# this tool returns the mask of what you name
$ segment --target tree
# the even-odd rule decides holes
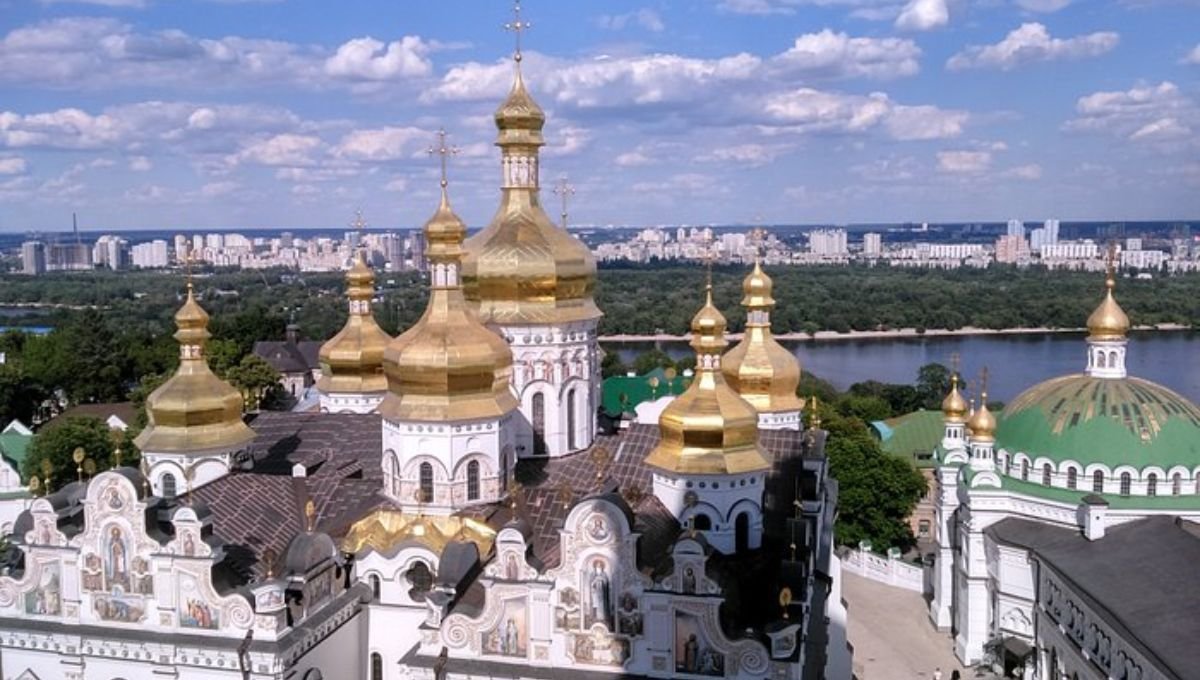
[[[224,339],[212,339],[205,345],[205,354],[211,370],[220,377],[226,378],[229,370],[238,365],[245,355],[236,341]]]
[[[113,466],[113,452],[118,444],[108,426],[98,418],[88,417],[72,417],[44,428],[35,435],[24,463],[22,472],[27,479],[35,475],[45,481],[47,466],[42,462],[47,460],[52,491],[78,478],[77,466],[72,457],[76,448],[82,448],[87,458],[93,460],[98,470],[106,470]],[[122,465],[136,465],[137,459],[128,457],[123,449]]]
[[[16,363],[0,364],[0,430],[14,419],[22,421],[25,425],[31,425],[44,395]]]
[[[644,375],[658,368],[675,368],[675,362],[664,351],[657,349],[653,349],[640,355],[635,359],[634,366],[634,371],[639,375]]]
[[[823,426],[829,433],[825,450],[830,466],[830,473],[839,483],[839,511],[835,530],[837,542],[854,546],[865,539],[878,548],[897,547],[904,549],[912,545],[914,540],[906,520],[926,490],[926,480],[907,458],[885,454],[862,420],[822,410]]]
[[[924,365],[918,370],[916,387],[921,407],[927,409],[937,409],[945,396],[950,390],[951,372],[947,367],[939,363],[930,363]]]
[[[226,377],[230,383],[241,391],[245,400],[245,410],[256,410],[261,407],[267,408],[278,403],[282,392],[280,384],[281,377],[278,371],[258,355],[249,354],[244,357],[238,365],[229,369]]]
[[[601,367],[601,374],[603,378],[626,375],[628,368],[621,359],[617,351],[613,350],[611,351],[606,351],[602,360]]]
[[[61,330],[65,338],[68,373],[64,386],[71,401],[77,403],[101,403],[122,401],[125,396],[125,386],[122,381],[126,356],[115,335],[98,310],[88,308]]]

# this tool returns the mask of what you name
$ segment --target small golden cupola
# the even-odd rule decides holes
[[[1105,284],[1106,290],[1104,298],[1087,320],[1088,335],[1086,340],[1087,348],[1087,361],[1085,373],[1088,377],[1106,379],[1123,379],[1127,377],[1126,360],[1126,353],[1128,342],[1127,334],[1131,326],[1129,318],[1114,298],[1116,249],[1110,246]]]
[[[322,374],[317,386],[321,393],[322,411],[333,412],[347,411],[358,412],[369,412],[377,406],[389,386],[383,368],[384,351],[392,338],[378,326],[371,310],[371,301],[374,296],[374,275],[360,250],[346,276],[349,313],[346,323],[340,332],[322,346],[319,355]]]
[[[997,425],[997,420],[988,407],[987,402],[988,397],[986,392],[982,392],[980,396],[980,403],[975,409],[967,423],[967,428],[970,433],[970,437],[973,442],[994,442]]]
[[[588,247],[546,216],[539,199],[539,150],[545,143],[542,131],[547,118],[526,88],[521,71],[519,42],[515,58],[515,78],[508,96],[494,114],[502,163],[502,193],[500,206],[488,226],[466,241],[463,265],[464,293],[484,323],[500,325],[550,325],[595,320],[603,316],[592,298],[596,275],[596,262]],[[519,32],[529,26],[518,18],[512,27]]]
[[[772,295],[773,282],[756,260],[754,269],[744,280],[742,306],[748,311],[745,332],[740,342],[726,354],[722,362],[723,375],[731,387],[756,408],[760,416],[760,427],[775,429],[798,428],[803,403],[796,393],[801,377],[801,367],[797,358],[777,342],[771,331],[769,311],[776,305]]]
[[[772,463],[758,442],[758,415],[754,407],[727,384],[721,370],[721,355],[727,346],[725,318],[713,304],[711,284],[708,284],[704,305],[692,320],[693,338],[690,345],[696,350],[695,376],[686,391],[666,406],[659,419],[660,441],[644,460],[648,465],[674,475],[735,475],[769,470]]]
[[[211,335],[207,329],[209,316],[195,300],[192,285],[189,280],[186,301],[174,317],[178,328],[174,336],[180,345],[180,364],[174,375],[150,394],[146,401],[148,425],[135,439],[137,447],[147,455],[225,452],[241,449],[255,437],[255,433],[242,420],[244,400],[238,390],[212,373],[205,358],[204,347]]]
[[[941,406],[945,421],[956,423],[965,423],[967,419],[969,406],[959,390],[959,379],[956,372],[951,378],[951,389],[942,402]]]
[[[1111,341],[1125,339],[1130,327],[1130,321],[1127,315],[1116,301],[1113,294],[1116,285],[1114,275],[1110,267],[1106,277],[1106,291],[1104,299],[1088,318],[1087,323],[1089,334],[1089,339]]]
[[[510,386],[513,359],[511,349],[501,337],[484,326],[467,305],[460,282],[465,224],[452,210],[443,173],[441,201],[437,211],[424,227],[431,282],[430,298],[423,316],[408,330],[392,341],[385,352],[384,367],[388,378],[389,390],[379,411],[389,420],[444,422],[501,417],[518,407]]]

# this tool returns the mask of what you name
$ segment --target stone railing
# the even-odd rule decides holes
[[[841,557],[843,570],[885,584],[924,594],[926,587],[926,580],[923,567],[902,561],[898,552],[890,552],[888,556],[880,556],[863,549],[855,550],[844,549]]]

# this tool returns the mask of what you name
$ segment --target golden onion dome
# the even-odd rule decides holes
[[[980,403],[968,421],[967,426],[971,433],[971,439],[979,441],[995,441],[995,434],[997,426],[997,420],[987,407],[987,393],[983,392],[980,397]]]
[[[180,364],[174,375],[152,393],[146,400],[148,426],[134,439],[138,448],[147,453],[205,453],[213,451],[239,449],[251,441],[256,435],[242,420],[244,399],[238,390],[212,373],[204,356],[203,347],[210,335],[207,329],[209,317],[196,301],[189,281],[187,299],[175,317],[178,329],[175,335],[181,346]]]
[[[1125,337],[1130,328],[1129,318],[1116,301],[1113,294],[1115,281],[1111,270],[1106,278],[1106,294],[1099,306],[1092,312],[1087,321],[1087,326],[1089,333],[1089,338],[1097,340],[1119,340]]]
[[[461,244],[466,225],[451,210],[444,183],[442,204],[425,227],[432,282],[430,296],[424,315],[410,328],[390,343],[384,354],[384,367],[390,388],[379,410],[387,419],[443,422],[501,417],[518,407],[510,388],[512,353],[506,342],[483,325],[468,306],[458,279],[461,262]]]
[[[954,374],[951,379],[952,383],[951,391],[942,402],[941,407],[946,420],[953,422],[965,422],[968,412],[968,405],[958,388],[958,375]]]
[[[754,407],[735,392],[725,381],[720,368],[720,353],[727,344],[724,337],[725,319],[713,305],[709,286],[706,303],[693,319],[692,326],[694,336],[691,344],[697,351],[696,374],[686,391],[668,404],[659,418],[660,441],[644,460],[648,465],[676,474],[738,474],[767,470],[771,467],[770,459],[758,442],[758,416]]]
[[[463,284],[465,294],[483,322],[499,324],[554,324],[596,319],[602,315],[593,299],[597,263],[589,249],[546,215],[539,201],[539,148],[544,145],[542,131],[546,117],[526,88],[518,67],[512,90],[494,116],[499,133],[496,144],[502,151],[503,184],[501,204],[488,226],[465,241]]]
[[[349,315],[341,331],[322,346],[319,353],[322,375],[316,387],[325,394],[349,393],[356,394],[384,392],[387,388],[387,379],[383,369],[383,356],[391,337],[379,327],[371,312],[371,301],[374,296],[374,275],[360,252],[346,275]]]
[[[803,409],[803,401],[796,394],[801,378],[801,366],[794,354],[780,345],[771,332],[769,314],[776,301],[771,297],[772,283],[756,261],[754,269],[743,282],[744,297],[741,304],[747,309],[747,324],[741,341],[723,357],[722,370],[729,385],[761,413],[795,412]]]

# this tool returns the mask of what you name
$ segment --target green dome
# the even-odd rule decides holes
[[[1044,456],[1058,463],[1073,459],[1084,467],[1094,463],[1105,464],[1111,472],[1118,465],[1127,464],[1140,469],[1154,464],[1166,471],[1178,464],[1192,469],[1200,464],[1200,408],[1178,394],[1160,385],[1138,378],[1104,379],[1079,374],[1060,377],[1043,382],[1025,391],[1004,408],[997,430],[997,449],[1004,449],[1011,455],[1024,453],[1034,459]]]

